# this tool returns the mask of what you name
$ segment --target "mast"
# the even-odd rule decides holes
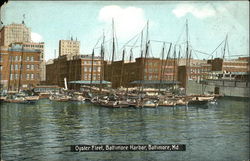
[[[224,61],[226,49],[227,43],[228,35],[227,33],[224,45],[223,53],[223,57],[222,57]]]
[[[142,74],[141,88],[141,92],[143,92],[145,80],[144,77],[145,74],[146,60],[148,54],[148,50],[150,41],[148,41],[146,45],[145,55],[144,58],[143,63],[143,67],[142,71],[143,69]]]
[[[163,76],[165,76],[165,70],[167,65],[168,67],[168,61],[171,49],[172,45],[172,43],[170,43],[170,46],[168,52],[166,56],[166,58],[163,70]]]
[[[189,46],[188,37],[189,39],[188,34],[188,20],[186,20],[186,76],[185,81],[186,79],[185,86],[185,94],[187,94],[187,88],[186,90],[188,81],[189,73],[189,68],[188,70],[189,66],[188,68],[189,57],[188,59],[189,51]]]
[[[114,61],[115,47],[115,43],[114,28],[114,20],[112,17],[112,53],[111,68],[111,77],[112,87],[113,85],[113,76],[114,78],[113,73],[113,65]]]
[[[92,88],[93,76],[93,67],[94,53],[94,48],[92,51],[91,64],[91,74],[90,87],[90,92],[92,92]]]
[[[115,47],[115,42],[114,29],[114,19],[112,19],[112,64],[114,61]]]
[[[179,50],[177,60],[177,67],[176,65],[177,69],[179,65],[179,63],[181,52],[181,46],[179,46]],[[176,84],[175,84],[177,87],[177,82],[179,78],[178,79],[178,75],[177,73]],[[178,72],[178,68],[177,70]]]
[[[121,87],[123,79],[123,74],[124,62],[125,52],[125,48],[123,49],[122,60],[122,64],[120,78],[120,82],[119,86]]]
[[[11,70],[12,62],[13,56],[13,52],[11,49],[11,53],[12,55],[11,57],[9,53],[9,59],[10,63],[9,70],[10,70],[9,75],[8,88],[7,89],[9,92],[10,88],[10,84],[12,71]],[[12,76],[12,78],[13,78],[13,77]]]
[[[174,47],[174,53],[173,58],[174,56],[173,61],[174,61],[173,64],[174,64],[173,69],[173,77],[172,88],[172,92],[174,92],[174,85],[175,77],[175,73],[176,59],[176,44]]]
[[[148,31],[149,21],[147,21],[147,25],[146,30],[147,28],[146,33],[146,47],[145,51],[144,60],[142,60],[143,64],[143,70],[142,68],[143,72],[142,70],[141,86],[141,92],[143,92],[143,84],[145,83],[144,80],[145,69],[146,63],[146,58],[148,53],[148,49],[150,41],[148,41]]]
[[[189,45],[188,38],[189,40],[188,33],[188,20],[186,20],[186,67],[188,63],[187,61],[189,52]]]
[[[21,80],[22,69],[23,61],[23,52],[24,54],[23,49],[24,51],[23,45],[25,44],[22,44],[22,49],[21,60],[20,67],[19,71],[20,69],[19,74],[18,88],[18,92],[20,92]]]
[[[163,68],[164,59],[165,45],[165,41],[163,44],[162,52],[162,56],[161,54],[162,58],[161,65],[160,76],[160,80],[159,91],[159,93],[161,88],[162,82]]]
[[[130,52],[129,62],[132,62],[133,56],[133,52],[131,47]]]
[[[99,89],[101,94],[103,86],[102,80],[103,82],[104,70],[104,57],[105,51],[104,53],[104,48],[105,36],[103,31],[103,41],[101,45],[101,66],[100,81],[100,88]]]
[[[143,56],[143,46],[142,48],[143,44],[143,31],[142,29],[141,36],[141,43],[140,47],[141,53],[141,59]]]

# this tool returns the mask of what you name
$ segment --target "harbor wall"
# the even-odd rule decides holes
[[[228,80],[212,80],[206,81],[206,83],[203,82],[202,84],[192,80],[189,80],[187,86],[187,93],[188,95],[197,94],[206,94],[213,93],[220,94],[225,96],[240,97],[250,97],[250,84],[249,82],[245,82]]]

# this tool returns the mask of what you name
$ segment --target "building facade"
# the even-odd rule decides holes
[[[124,87],[130,87],[134,86],[131,82],[144,80],[147,81],[161,81],[159,80],[168,81],[176,81],[178,72],[177,71],[177,59],[172,59],[162,60],[158,58],[136,58],[135,62],[116,61],[112,63],[107,63],[106,61],[104,68],[104,79],[112,82],[112,86],[113,88]]]
[[[181,82],[181,86],[185,88],[186,88],[187,80],[194,80],[198,82],[203,81],[201,80],[211,79],[212,66],[211,64],[203,63],[201,64],[193,64],[189,66],[184,65],[178,66],[178,81]]]
[[[241,58],[229,60],[224,60],[220,58],[216,58],[212,60],[208,60],[208,63],[211,64],[212,64],[212,70],[215,71],[221,71],[226,73],[231,72],[249,72],[249,57],[243,57],[245,58]]]
[[[66,55],[65,55],[53,60],[53,63],[47,64],[46,67],[46,83],[52,85],[57,85],[61,87],[64,87],[64,78],[66,78],[67,82],[74,81],[91,81],[91,74],[93,71],[92,81],[97,81],[101,79],[101,75],[102,71],[101,72],[102,61],[100,57],[95,56],[93,60],[93,70],[92,67],[92,56],[90,55],[78,55],[73,57],[73,59],[69,60],[68,60]]]
[[[45,76],[46,78],[46,68],[45,66],[46,64],[44,56],[44,42],[37,43],[33,42],[23,42],[21,43],[13,43],[16,44],[22,44],[24,49],[33,50],[31,49],[39,50],[41,52],[40,57],[41,64],[40,65],[40,79],[41,81],[45,81],[46,80]]]
[[[26,27],[25,24],[11,24],[9,25],[3,26],[0,31],[0,46],[7,46],[11,44],[11,43],[22,42],[31,42],[31,33],[30,28]]]
[[[1,76],[0,74],[1,80],[1,89],[7,90],[11,90],[15,91],[20,90],[30,89],[34,87],[39,84],[40,84],[40,54],[41,54],[40,50],[30,49],[25,49],[19,44],[13,44],[9,47],[1,47],[0,54],[0,64]]]
[[[79,55],[80,55],[80,41],[75,40],[71,39],[72,40],[60,40],[59,43],[59,56],[61,56],[66,55],[68,59],[68,60],[73,59],[74,56]]]

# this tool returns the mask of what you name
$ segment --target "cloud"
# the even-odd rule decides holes
[[[176,17],[182,17],[189,13],[196,17],[197,18],[201,19],[209,17],[215,16],[216,12],[210,5],[200,6],[196,6],[189,4],[182,4],[178,5],[175,9],[174,8],[172,12],[174,13]]]
[[[106,6],[104,7],[100,10],[98,19],[102,22],[103,22],[110,26],[111,22],[112,22],[112,18],[114,18],[115,28],[117,35],[120,38],[129,38],[129,37],[134,35],[141,31],[144,26],[145,26],[146,22],[146,20],[144,16],[144,13],[143,9],[134,7],[121,8],[121,7],[114,5],[110,5],[112,6]]]
[[[37,33],[31,32],[31,40],[34,42],[42,42],[43,40],[43,39],[41,35]]]

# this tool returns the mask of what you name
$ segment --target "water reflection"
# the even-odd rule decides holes
[[[212,105],[205,107],[194,106],[184,107],[161,107],[154,109],[147,108],[143,109],[111,109],[90,105],[92,104],[53,102],[45,99],[41,100],[35,105],[13,104],[2,104],[1,109],[1,148],[3,159],[8,160],[80,160],[115,160],[132,160],[247,160],[249,156],[249,106],[247,101],[224,98],[220,100],[217,105]],[[172,144],[186,144],[188,150],[184,152],[103,152],[75,153],[69,152],[69,145],[76,144]]]

